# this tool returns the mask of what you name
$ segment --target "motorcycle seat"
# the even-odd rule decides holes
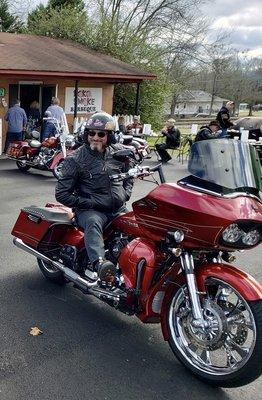
[[[37,141],[39,140],[33,139],[28,141],[30,147],[37,148],[41,147],[41,142]]]
[[[33,216],[41,218],[41,219],[56,223],[74,224],[72,223],[74,222],[70,218],[67,212],[58,208],[42,207],[40,207],[32,205],[32,206],[22,208],[22,212],[23,211]]]

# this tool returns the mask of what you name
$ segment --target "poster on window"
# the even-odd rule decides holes
[[[93,113],[102,110],[102,88],[78,88],[77,99],[77,113]],[[67,87],[65,94],[65,114],[74,114],[74,95],[75,89],[72,87]]]

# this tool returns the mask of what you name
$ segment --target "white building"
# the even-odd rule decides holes
[[[211,94],[204,91],[198,90],[186,90],[180,94],[179,94],[177,102],[175,106],[175,114],[178,115],[190,116],[194,116],[199,113],[209,114],[210,110],[211,102]],[[219,110],[228,100],[215,96],[213,102],[212,110],[212,114],[216,114]]]

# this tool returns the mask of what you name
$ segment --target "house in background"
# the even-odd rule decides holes
[[[200,113],[209,114],[211,105],[212,97],[210,93],[200,90],[186,90],[179,94],[175,106],[174,110],[174,114],[180,116],[194,116]],[[214,95],[212,109],[212,114],[216,114],[219,110],[228,100]],[[170,108],[169,111],[170,114]]]
[[[7,110],[18,97],[21,101],[21,105],[27,112],[31,103],[36,100],[40,105],[42,115],[50,104],[53,96],[59,97],[65,112],[69,126],[71,128],[75,117],[86,117],[92,113],[102,110],[112,114],[114,89],[115,83],[133,83],[137,85],[136,103],[133,111],[138,114],[139,104],[139,90],[141,82],[157,78],[156,76],[127,63],[121,61],[110,56],[91,50],[84,46],[69,40],[21,34],[15,34],[0,32],[0,141],[2,124],[2,140],[4,144],[7,126],[4,120],[4,116]]]

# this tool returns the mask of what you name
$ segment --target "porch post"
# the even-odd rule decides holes
[[[135,115],[139,115],[140,112],[139,107],[140,103],[139,105],[140,101],[140,84],[142,83],[138,82],[137,85],[136,97],[135,110]]]
[[[75,83],[74,98],[74,118],[78,117],[77,116],[77,105],[78,107],[77,101],[78,85],[78,80],[76,80]]]

